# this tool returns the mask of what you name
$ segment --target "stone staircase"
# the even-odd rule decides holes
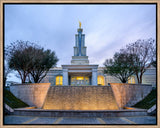
[[[111,86],[51,86],[46,97],[44,104],[42,108],[44,109],[61,110],[117,110],[119,109],[116,102]]]

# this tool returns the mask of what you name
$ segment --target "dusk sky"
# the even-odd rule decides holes
[[[85,33],[85,44],[87,48],[87,54],[89,57],[90,64],[99,64],[99,66],[103,66],[104,60],[113,57],[114,53],[127,44],[132,43],[140,39],[145,39],[152,38],[156,39],[156,5],[150,4],[91,4],[86,4],[88,5],[80,4],[65,5],[61,4],[47,4],[49,5],[41,4],[38,5],[34,4],[22,4],[24,5],[18,4],[9,4],[5,6],[5,46],[17,40],[20,40],[34,42],[40,45],[46,49],[50,49],[55,51],[59,61],[57,64],[58,68],[63,64],[70,64],[71,58],[73,55],[73,48],[75,45],[75,35],[79,26],[78,21],[81,21],[84,35]],[[8,80],[19,81],[16,77],[12,74]]]

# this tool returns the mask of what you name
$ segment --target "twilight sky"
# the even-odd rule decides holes
[[[73,48],[75,44],[75,34],[77,34],[77,29],[79,26],[78,20],[82,22],[83,33],[85,34],[85,44],[87,47],[87,54],[89,57],[90,64],[99,64],[99,66],[103,66],[104,60],[113,57],[114,53],[127,44],[132,43],[139,39],[145,39],[152,38],[156,39],[156,5],[152,4],[87,4],[36,4],[9,4],[5,6],[5,46],[17,40],[21,40],[34,42],[40,45],[46,49],[50,49],[55,51],[59,61],[57,65],[58,67],[64,64],[70,64],[71,58],[73,55]],[[17,81],[15,78],[11,78],[7,79]]]

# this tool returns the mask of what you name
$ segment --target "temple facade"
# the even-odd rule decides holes
[[[98,64],[96,65],[89,64],[89,62],[87,54],[87,48],[85,45],[85,34],[83,34],[83,30],[81,27],[81,22],[78,29],[77,28],[77,33],[75,36],[74,56],[72,56],[71,64],[69,65],[63,65],[60,67],[51,68],[46,77],[41,81],[46,83],[50,82],[52,86],[56,86],[61,85],[66,86],[70,85],[71,86],[77,86],[96,85],[100,85],[104,86],[105,85],[109,85],[109,83],[121,83],[120,80],[114,77],[107,74],[104,74],[104,67],[98,67]],[[156,70],[154,67],[150,67],[144,74],[142,83],[145,84],[152,84],[152,86],[156,86]],[[132,75],[128,82],[129,83],[133,83],[133,84],[137,83],[137,81],[136,76]]]

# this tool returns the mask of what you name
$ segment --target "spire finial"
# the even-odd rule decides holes
[[[79,20],[79,28],[81,28],[81,22]]]

